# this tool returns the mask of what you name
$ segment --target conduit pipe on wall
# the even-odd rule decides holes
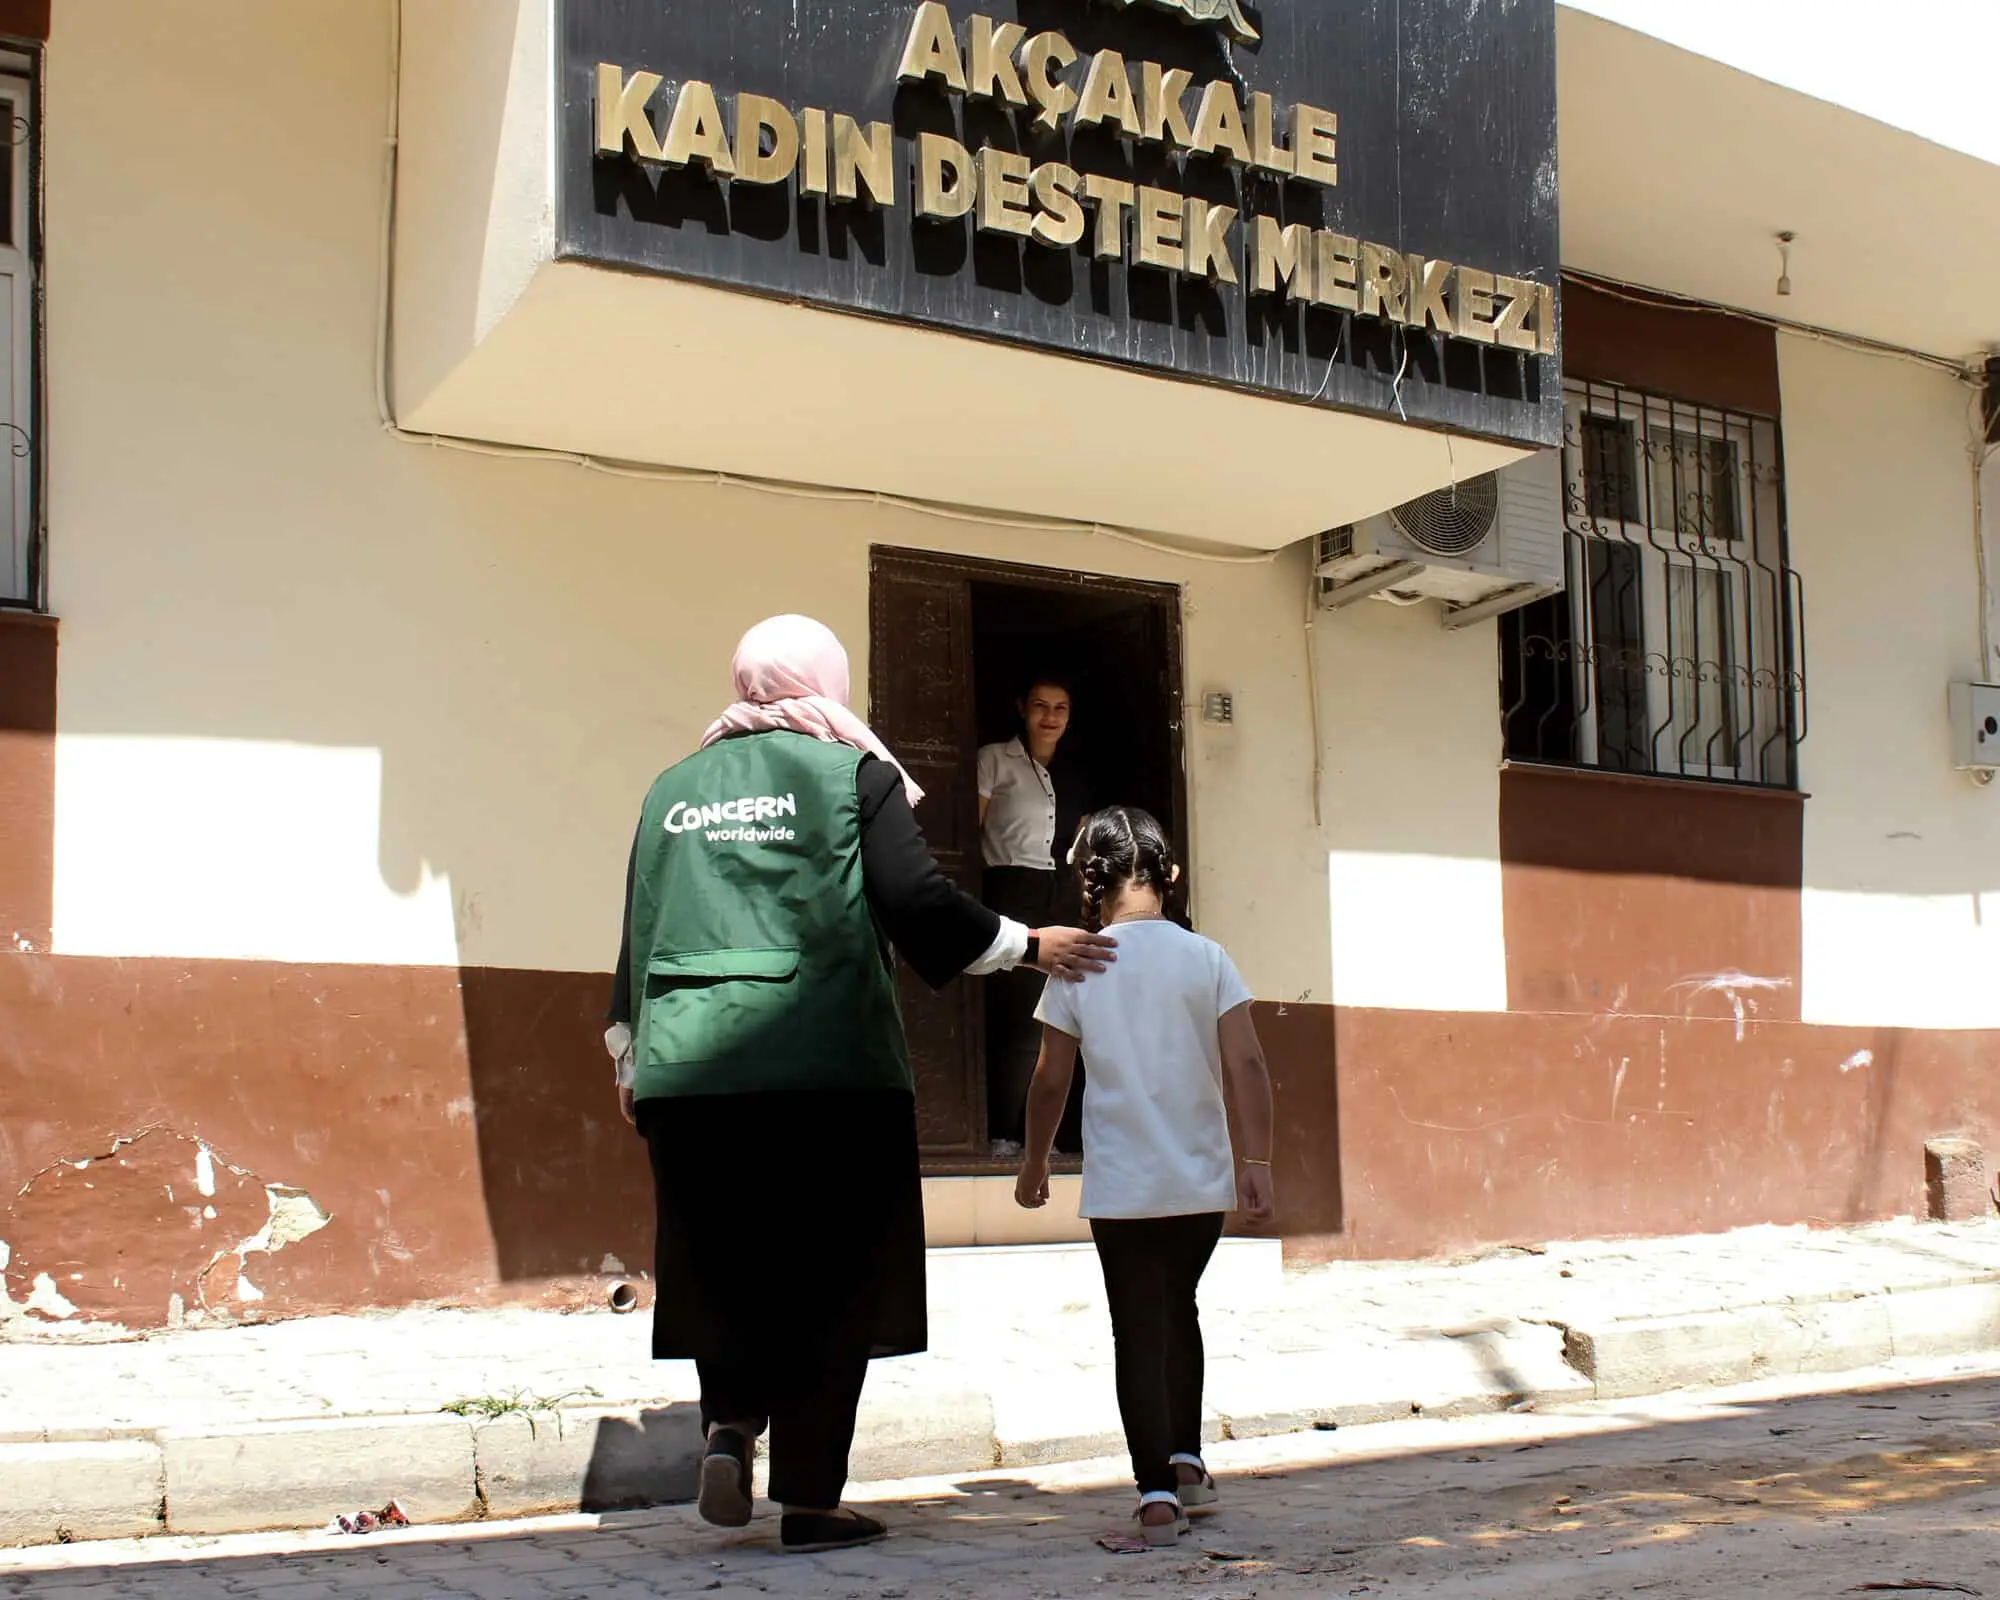
[[[1989,354],[1983,382],[1974,402],[1972,438],[1974,533],[1979,613],[1980,677],[1987,681],[2000,681],[2000,619],[1996,619],[1995,579],[2000,575],[2000,553],[1994,545],[2000,538],[2000,349]]]

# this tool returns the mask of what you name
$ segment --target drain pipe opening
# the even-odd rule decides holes
[[[629,1313],[637,1309],[640,1297],[636,1286],[626,1281],[620,1281],[611,1285],[607,1293],[608,1303],[612,1311],[622,1314]]]

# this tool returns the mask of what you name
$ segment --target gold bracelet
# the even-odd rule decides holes
[[[1242,1164],[1247,1165],[1262,1166],[1267,1168],[1272,1166],[1272,1162],[1267,1159],[1242,1158]]]

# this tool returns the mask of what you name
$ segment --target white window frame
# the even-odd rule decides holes
[[[36,604],[34,550],[37,532],[34,501],[35,471],[36,268],[32,253],[35,226],[34,197],[37,180],[34,63],[16,51],[0,51],[0,98],[14,107],[4,127],[12,180],[12,211],[7,244],[0,244],[0,432],[0,604]]]

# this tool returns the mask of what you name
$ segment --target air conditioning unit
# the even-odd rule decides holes
[[[1549,450],[1495,472],[1425,494],[1383,514],[1320,535],[1317,567],[1321,606],[1335,609],[1372,596],[1409,603],[1427,599],[1441,602],[1445,627],[1463,627],[1559,591],[1564,587],[1563,483],[1560,451]]]

